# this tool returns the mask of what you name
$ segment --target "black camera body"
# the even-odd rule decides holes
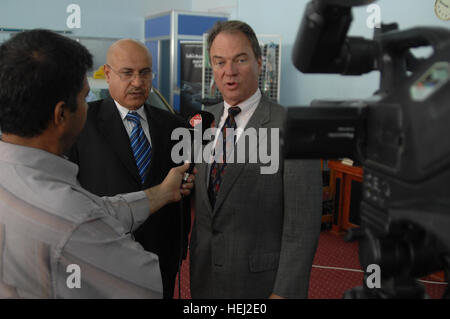
[[[423,287],[415,279],[435,271],[445,270],[447,275],[450,268],[450,30],[439,28],[417,28],[399,31],[396,25],[385,25],[375,33],[373,40],[346,37],[351,20],[351,6],[371,3],[373,0],[357,0],[344,4],[331,0],[313,0],[307,5],[294,48],[293,63],[303,73],[334,73],[360,75],[374,70],[381,71],[380,87],[373,97],[362,101],[314,101],[310,107],[288,107],[283,143],[285,158],[317,158],[328,159],[350,157],[362,165],[364,172],[360,210],[361,223],[360,250],[360,262],[363,269],[373,263],[381,268],[381,287],[373,289],[367,287],[352,289],[344,297],[383,298],[420,298],[426,296]],[[416,59],[409,49],[422,46],[432,46],[433,54],[427,58]],[[444,297],[449,297],[448,287]]]

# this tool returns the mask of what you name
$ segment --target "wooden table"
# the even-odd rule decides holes
[[[330,170],[330,192],[334,198],[334,203],[333,222],[331,232],[338,234],[341,234],[351,228],[359,227],[359,205],[361,198],[363,171],[361,167],[345,165],[338,161],[328,160],[328,166]]]

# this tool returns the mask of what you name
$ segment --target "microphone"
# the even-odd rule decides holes
[[[201,138],[207,129],[212,127],[215,119],[213,114],[209,112],[205,111],[200,111],[188,119],[188,127],[191,132],[199,132],[201,128]],[[194,153],[193,148],[194,150],[194,144],[192,144],[191,161],[190,165],[188,169],[184,174],[183,179],[183,183],[187,182],[188,177],[192,172],[195,166]],[[202,137],[202,144],[205,145],[210,141],[204,141]],[[194,134],[190,134],[193,141]]]
[[[191,141],[196,139],[193,137],[201,132],[202,145],[206,144],[210,141],[204,141],[203,138],[205,131],[209,128],[214,126],[214,116],[212,113],[204,111],[200,111],[194,115],[189,117],[187,126],[191,132]],[[178,275],[178,296],[181,300],[181,267],[182,265],[184,229],[183,228],[184,224],[183,219],[184,208],[183,200],[180,201],[180,251]],[[182,183],[186,183],[190,174],[192,173],[195,166],[194,149],[195,143],[191,143],[191,162],[188,170],[184,173]]]

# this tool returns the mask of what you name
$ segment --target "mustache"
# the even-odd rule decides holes
[[[129,90],[128,89],[127,94],[134,94],[136,93],[141,94],[145,94],[145,90],[143,89],[137,88],[133,88]]]

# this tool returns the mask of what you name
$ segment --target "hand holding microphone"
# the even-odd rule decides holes
[[[187,163],[185,164],[171,169],[161,184],[152,187],[144,190],[151,204],[150,207],[150,214],[152,214],[167,204],[179,201],[184,197],[189,195],[194,186],[195,176],[196,170],[192,169],[191,173],[187,173],[189,166]]]

